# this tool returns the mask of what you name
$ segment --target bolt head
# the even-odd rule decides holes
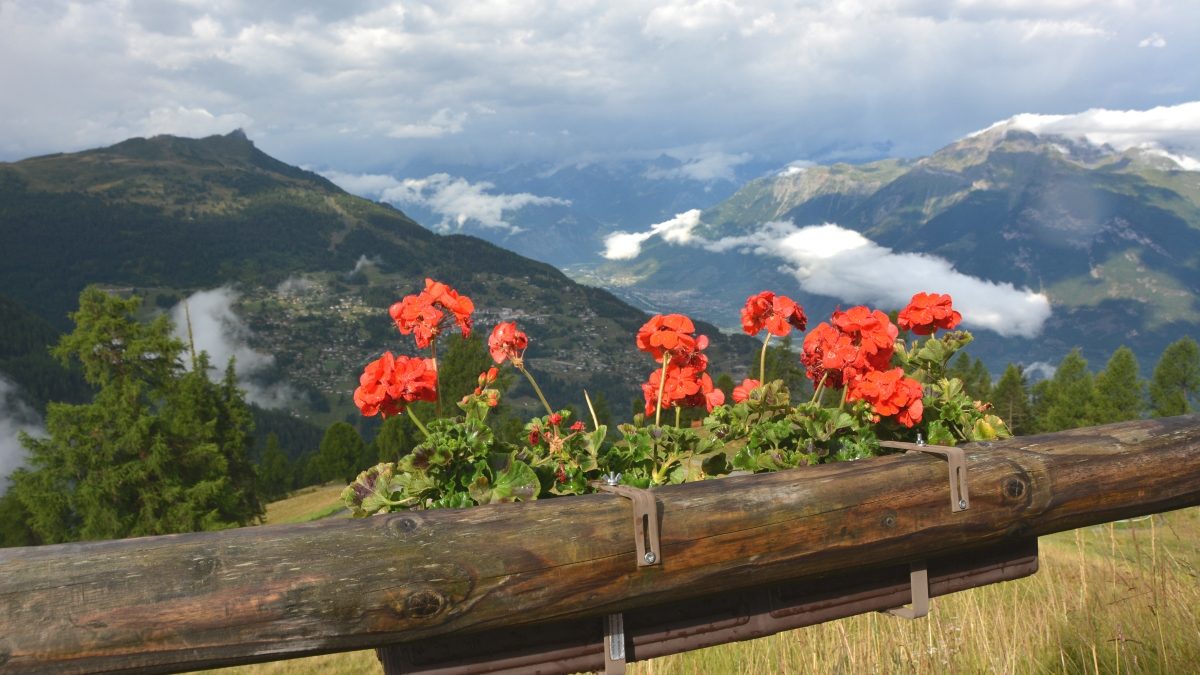
[[[653,552],[648,551],[644,555],[645,561],[649,564],[654,564],[657,559]]]
[[[967,503],[965,499],[960,498],[958,505],[960,509],[966,509],[967,507]]]

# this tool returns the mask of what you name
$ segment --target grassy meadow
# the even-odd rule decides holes
[[[1200,663],[1200,507],[1061,533],[1041,539],[1041,568],[1035,576],[934,599],[929,617],[908,622],[881,614],[867,614],[762,638],[631,664],[629,672],[642,675],[772,673],[1195,673]],[[210,672],[245,675],[357,674],[383,672],[371,650],[224,669]],[[337,485],[307,490],[269,508],[268,522],[300,522],[336,512]]]

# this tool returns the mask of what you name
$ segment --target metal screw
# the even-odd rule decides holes
[[[918,432],[916,440],[916,445],[921,446],[925,445],[926,443],[924,439],[922,434]]]
[[[614,472],[609,472],[603,476],[605,483],[610,486],[615,486],[620,484],[621,474]]]
[[[647,564],[654,564],[657,559],[653,552],[649,551],[645,553],[644,558]]]
[[[967,507],[967,503],[965,499],[960,498],[959,502],[958,503],[960,509],[966,509]]]

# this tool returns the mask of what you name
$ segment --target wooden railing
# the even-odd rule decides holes
[[[920,453],[654,489],[661,534],[661,560],[638,566],[629,499],[603,494],[449,511],[408,512],[357,520],[333,520],[202,533],[0,550],[0,672],[178,671],[393,645],[381,654],[394,670],[468,673],[491,661],[516,669],[550,661],[569,671],[604,666],[605,654],[596,647],[604,617],[625,616],[623,640],[631,660],[900,604],[910,599],[908,570],[926,562],[932,595],[1030,573],[1036,568],[1035,537],[1082,526],[1200,504],[1200,415],[1110,425],[965,447],[969,509],[951,511],[946,461]]]

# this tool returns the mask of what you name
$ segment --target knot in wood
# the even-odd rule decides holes
[[[897,522],[897,517],[896,512],[892,510],[888,510],[881,518],[880,523],[886,529],[890,529],[895,527]]]
[[[405,600],[404,607],[404,612],[407,617],[417,619],[429,619],[440,613],[446,604],[446,598],[439,592],[432,590],[422,590],[409,595]]]
[[[394,518],[387,525],[388,529],[392,534],[401,536],[409,534],[417,530],[419,526],[416,520],[410,517]]]
[[[1025,483],[1019,479],[1014,477],[1011,477],[1004,482],[1004,491],[1006,496],[1011,499],[1018,499],[1024,495],[1026,488]]]

